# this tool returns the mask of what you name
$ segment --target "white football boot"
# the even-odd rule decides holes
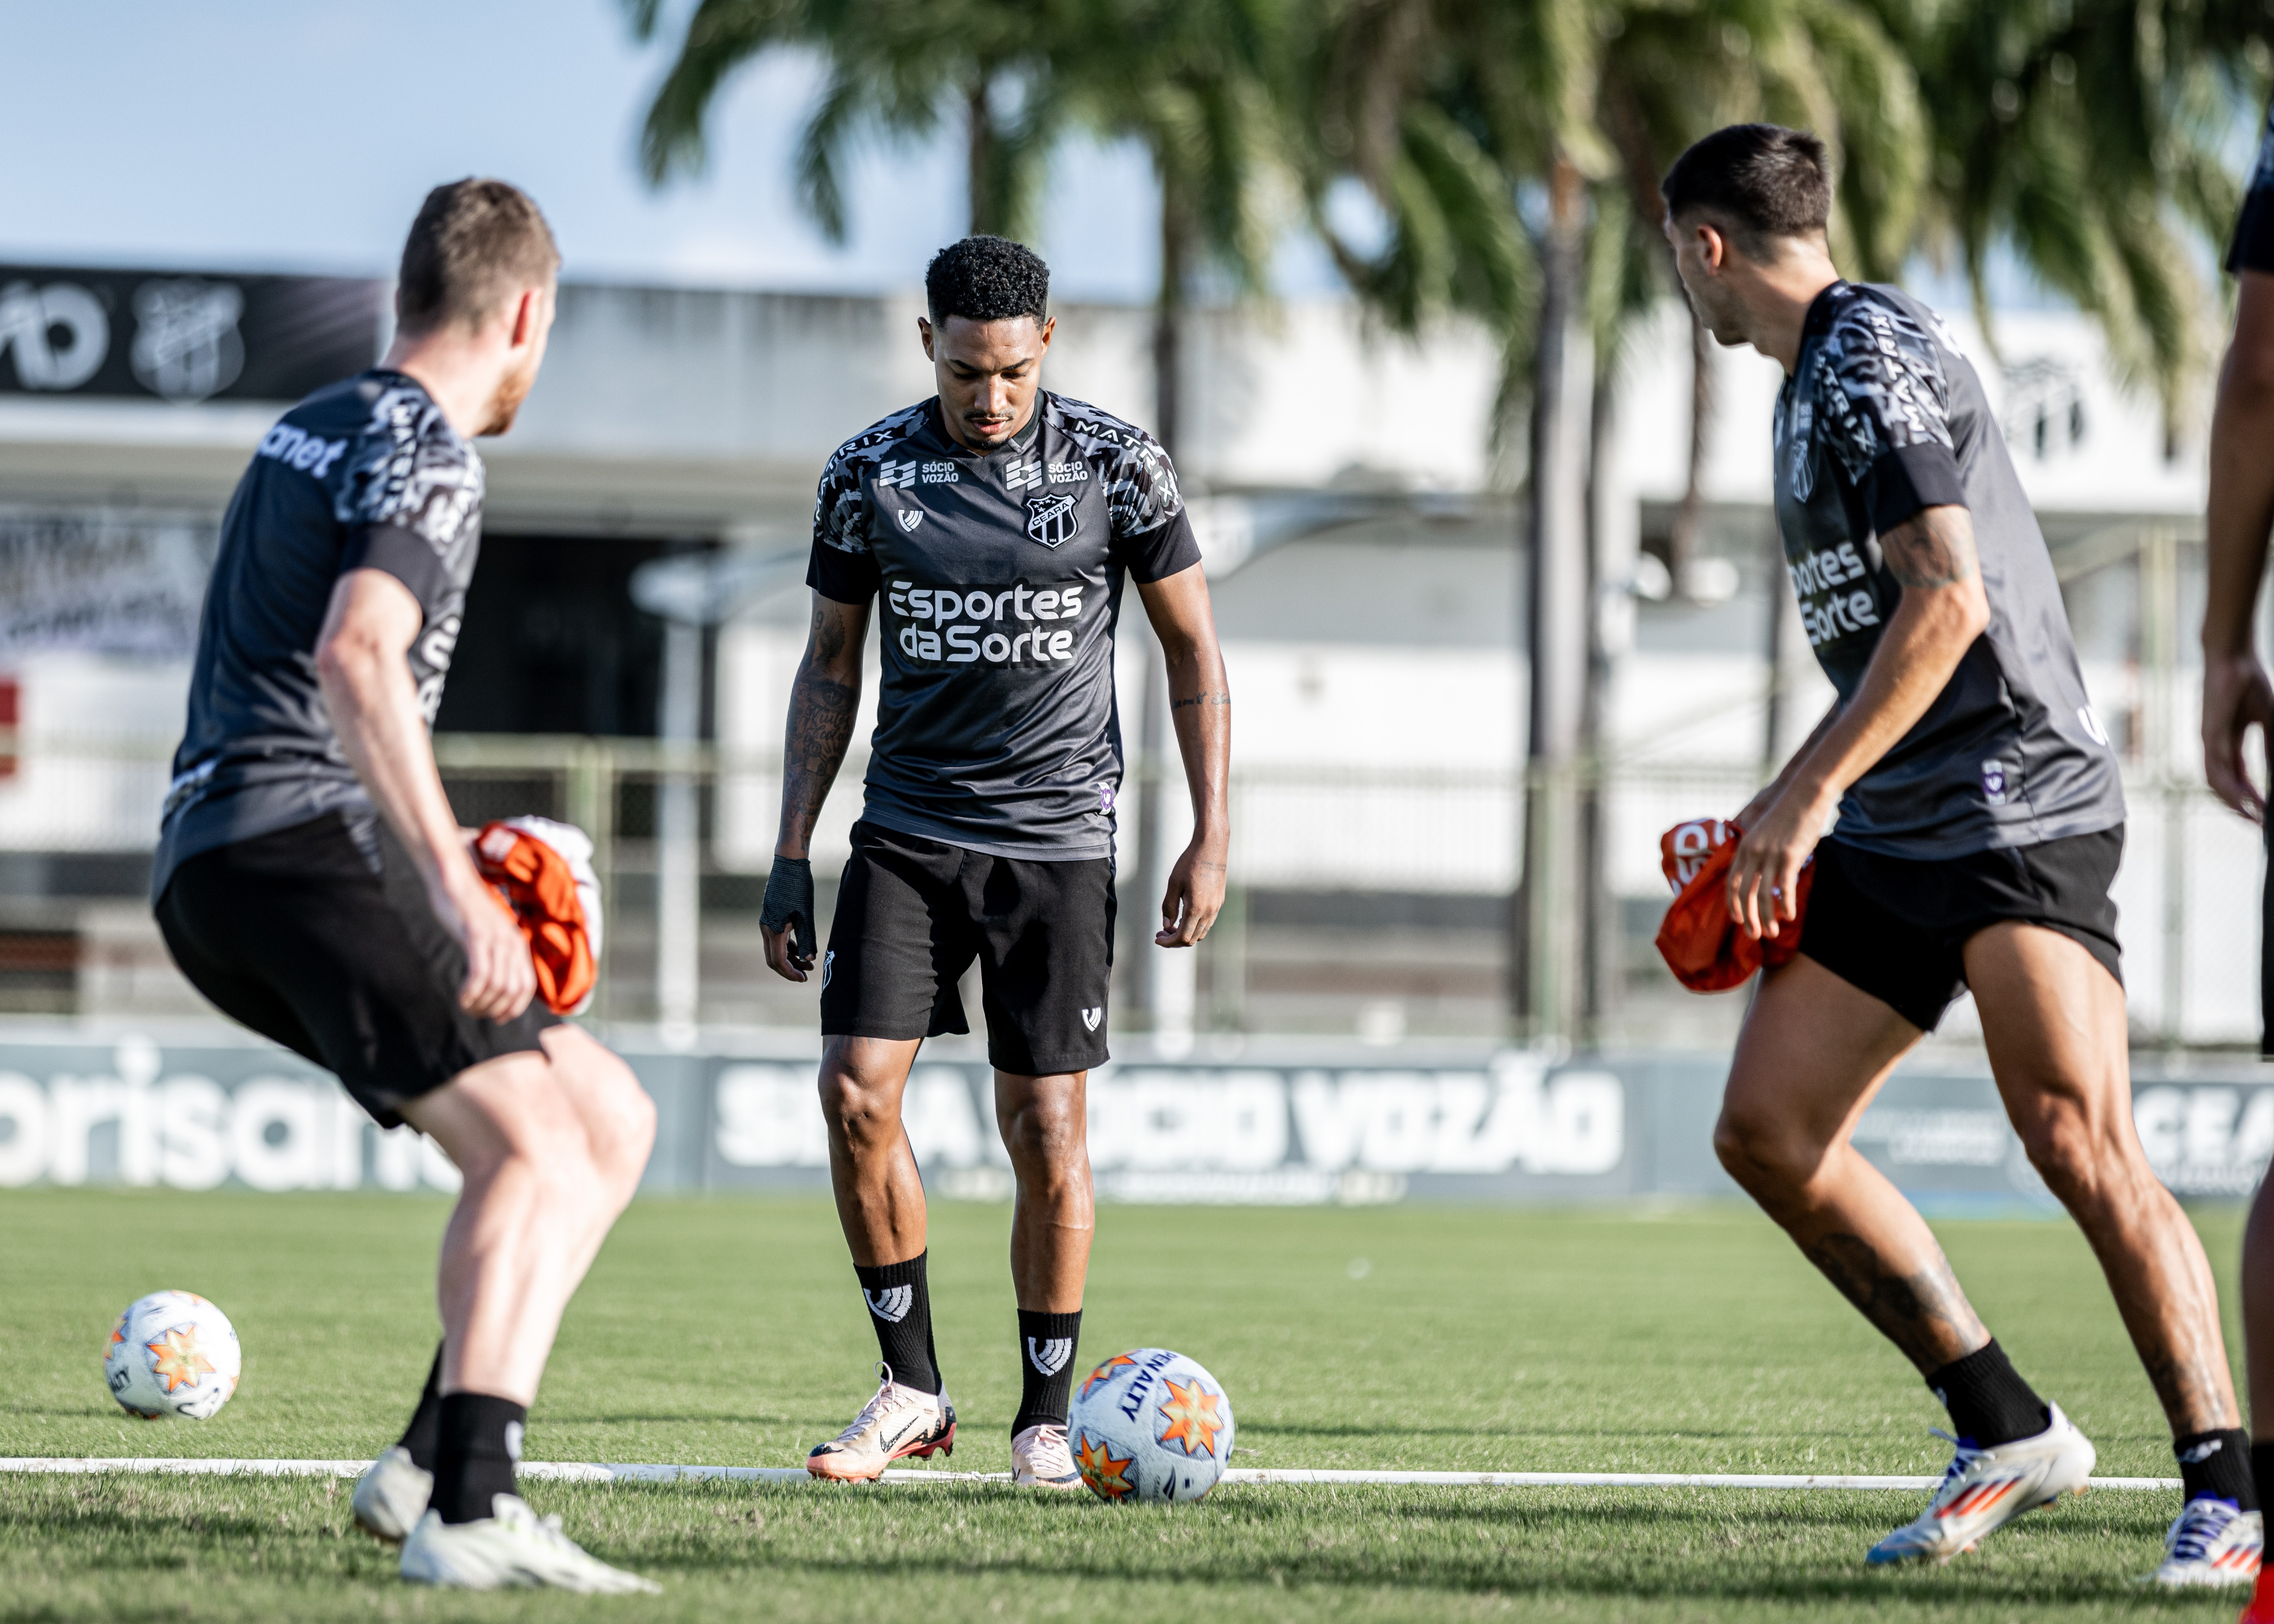
[[[1025,1428],[1013,1436],[1011,1448],[1015,1485],[1063,1491],[1081,1489],[1082,1483],[1071,1453],[1067,1428],[1064,1425],[1044,1423]]]
[[[834,1440],[817,1446],[810,1452],[806,1468],[812,1476],[833,1481],[874,1482],[892,1462],[907,1457],[929,1457],[937,1453],[953,1455],[956,1416],[945,1393],[929,1395],[894,1380],[889,1365],[879,1364],[880,1387],[851,1424]]]
[[[1894,1531],[1872,1548],[1867,1560],[1873,1566],[1922,1560],[1943,1564],[2024,1512],[2053,1502],[2060,1494],[2083,1492],[2097,1456],[2095,1447],[2056,1405],[2050,1405],[2050,1424],[2043,1432],[1985,1448],[1969,1447],[1935,1428],[1957,1447],[1954,1457],[1925,1510],[1915,1521]]]
[[[2253,1584],[2259,1571],[2263,1544],[2263,1520],[2261,1511],[2240,1511],[2223,1500],[2200,1498],[2188,1501],[2167,1531],[2165,1557],[2157,1568],[2141,1581],[2168,1588],[2229,1587]]]
[[[350,1500],[355,1522],[365,1531],[388,1543],[400,1545],[408,1538],[427,1509],[433,1486],[433,1474],[415,1465],[409,1451],[398,1443],[386,1450],[359,1478]]]
[[[493,1497],[493,1517],[462,1523],[444,1523],[438,1512],[428,1510],[403,1545],[399,1572],[405,1580],[443,1587],[478,1590],[534,1587],[555,1588],[584,1594],[659,1593],[660,1587],[649,1580],[612,1567],[588,1554],[563,1534],[558,1516],[539,1517],[519,1496],[500,1493]]]

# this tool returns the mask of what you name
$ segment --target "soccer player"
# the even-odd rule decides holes
[[[1011,1445],[1016,1482],[1058,1489],[1079,1487],[1065,1428],[1093,1221],[1084,1097],[1088,1069],[1104,1062],[1113,928],[1115,803],[1123,768],[1112,669],[1125,575],[1133,578],[1162,647],[1196,829],[1167,882],[1156,944],[1188,948],[1206,936],[1225,893],[1230,702],[1195,538],[1167,455],[1143,430],[1040,387],[1053,328],[1045,264],[1014,242],[975,236],[937,254],[926,272],[929,317],[917,322],[938,392],[846,441],[821,476],[811,559],[812,626],[790,703],[780,827],[762,918],[770,966],[801,983],[814,968],[814,901],[808,850],[816,820],[853,734],[872,605],[880,605],[881,693],[865,795],[819,973],[825,1051],[819,1075],[838,1209],[882,1354],[881,1387],[848,1427],[810,1454],[817,1477],[873,1481],[894,1459],[951,1449],[956,1420],[931,1342],[923,1187],[900,1117],[903,1089],[923,1038],[968,1030],[956,981],[978,959],[999,1127],[1018,1185],[1011,1238],[1023,1387]]]
[[[2262,1533],[2207,1262],[2187,1218],[2150,1172],[2133,1125],[2116,913],[2107,893],[2121,853],[2124,810],[2115,756],[2088,702],[2050,559],[1976,372],[1932,311],[1896,289],[1843,281],[1827,251],[1829,185],[1823,145],[1810,134],[1758,124],[1720,130],[1683,154],[1663,181],[1667,229],[1690,300],[1721,343],[1752,345],[1786,371],[1774,418],[1774,494],[1786,560],[1814,650],[1840,697],[1781,774],[1744,808],[1728,892],[1733,914],[1755,937],[1794,928],[1796,881],[1812,852],[1815,876],[1796,958],[1762,979],[1741,1034],[1714,1138],[1721,1161],[1811,1259],[1916,1367],[1951,1414],[1956,1454],[1924,1513],[1872,1548],[1871,1561],[1946,1560],[2024,1511],[2083,1487],[2096,1455],[2087,1439],[2024,1380],[1976,1313],[1922,1217],[1849,1140],[1875,1092],[1964,987],[1973,989],[1997,1086],[2029,1156],[2094,1249],[2174,1434],[2185,1500],[2156,1578],[2167,1584],[2229,1583],[2255,1571]]]
[[[517,1498],[515,1472],[525,1421],[564,1308],[644,1169],[653,1139],[653,1107],[626,1065],[581,1031],[531,1004],[536,973],[518,923],[478,872],[441,786],[430,741],[478,549],[485,472],[471,440],[507,431],[538,372],[553,314],[558,252],[535,203],[502,181],[470,179],[432,191],[410,229],[400,266],[396,339],[380,365],[305,400],[264,437],[230,503],[204,607],[187,714],[154,861],[155,917],[186,978],[226,1014],[331,1071],[383,1127],[406,1123],[436,1140],[464,1177],[443,1240],[437,1287],[444,1341],[409,1432],[358,1483],[354,1515],[373,1533],[403,1543],[400,1571],[411,1581],[479,1589],[536,1583],[591,1592],[655,1588],[587,1555]]]
[[[2274,737],[2274,691],[2256,650],[2254,626],[2274,518],[2274,111],[2270,114],[2225,267],[2238,276],[2235,329],[2219,380],[2210,438],[2207,519],[2208,583],[2202,639],[2205,659],[2202,720],[2207,778],[2220,798],[2253,822],[2265,823],[2266,794],[2253,782],[2241,754],[2245,734],[2255,726],[2264,743]],[[2255,1482],[2274,1481],[2274,1199],[2262,1181],[2246,1229],[2241,1282]],[[2268,1023],[2261,1056],[2274,1058],[2274,959],[2264,951],[2274,932],[2274,873],[2270,873],[2262,911],[2262,994]],[[2263,1571],[2245,1624],[2274,1624],[2274,1582]]]

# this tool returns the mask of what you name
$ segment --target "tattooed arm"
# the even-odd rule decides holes
[[[816,592],[808,643],[794,678],[787,725],[783,793],[776,854],[805,859],[817,816],[849,746],[857,715],[862,680],[862,652],[870,611],[870,605],[838,602]]]
[[[1792,900],[1799,868],[1837,809],[1842,793],[1877,763],[1927,711],[1989,622],[1989,609],[1977,564],[1969,513],[1962,507],[1944,505],[1924,508],[1879,538],[1888,568],[1903,590],[1853,699],[1789,771],[1781,793],[1744,835],[1730,868],[1729,899],[1733,914],[1750,936],[1776,936],[1780,923],[1796,917]]]
[[[1172,868],[1162,902],[1162,928],[1154,938],[1161,947],[1189,947],[1205,937],[1223,906],[1226,890],[1229,841],[1228,782],[1231,703],[1202,568],[1196,563],[1178,573],[1138,587],[1149,619],[1163,649],[1173,723],[1193,808],[1195,829],[1187,847]]]

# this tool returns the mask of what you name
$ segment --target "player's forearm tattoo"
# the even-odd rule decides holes
[[[1178,710],[1197,706],[1228,706],[1231,703],[1229,692],[1204,692],[1186,696],[1173,698],[1171,709]]]
[[[1982,1327],[1947,1262],[1938,1251],[1930,1267],[1907,1276],[1889,1273],[1866,1242],[1854,1235],[1832,1233],[1802,1246],[1810,1261],[1924,1373],[1950,1361],[1948,1331],[1955,1330],[1968,1342]]]
[[[785,755],[784,823],[803,832],[809,831],[847,750],[857,718],[859,701],[858,688],[822,675],[808,665],[802,666],[793,688]]]
[[[1955,584],[1970,577],[1977,569],[1977,553],[1966,509],[1945,507],[1925,508],[1880,538],[1881,549],[1891,574],[1905,588],[1933,588]]]

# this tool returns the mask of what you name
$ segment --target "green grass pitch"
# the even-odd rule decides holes
[[[662,1598],[460,1597],[403,1588],[389,1552],[351,1530],[345,1485],[316,1480],[0,1477],[0,1620],[654,1619],[1903,1619],[2234,1615],[2235,1595],[2173,1599],[2127,1583],[2153,1564],[2175,1496],[2105,1492],[2031,1515],[1943,1571],[1867,1572],[1863,1552],[1918,1503],[1911,1494],[1228,1487],[1197,1507],[1131,1509],[988,1486],[529,1485],[529,1498],[599,1553],[661,1580]],[[1157,1342],[1201,1358],[1231,1392],[1246,1466],[1932,1473],[1947,1457],[1925,1429],[1943,1419],[1924,1387],[1760,1217],[1736,1207],[1560,1214],[1417,1207],[1369,1210],[1106,1208],[1100,1216],[1082,1357]],[[0,1195],[0,1455],[368,1456],[392,1439],[423,1375],[435,1335],[427,1280],[446,1207],[422,1198],[47,1191]],[[626,1216],[570,1312],[529,1432],[531,1458],[790,1465],[842,1424],[869,1393],[874,1346],[829,1205],[807,1199],[644,1200]],[[2105,1475],[2172,1476],[2166,1434],[2087,1250],[2066,1223],[1978,1222],[1939,1226],[1972,1297],[2022,1369],[2096,1438]],[[930,1261],[941,1357],[962,1418],[954,1468],[1004,1470],[1017,1384],[1005,1208],[942,1205],[934,1209]],[[133,1296],[169,1285],[203,1291],[231,1313],[247,1349],[242,1389],[214,1422],[143,1424],[116,1410],[101,1383],[100,1352],[112,1317]],[[2237,1214],[2198,1214],[2229,1304],[2231,1347]]]

